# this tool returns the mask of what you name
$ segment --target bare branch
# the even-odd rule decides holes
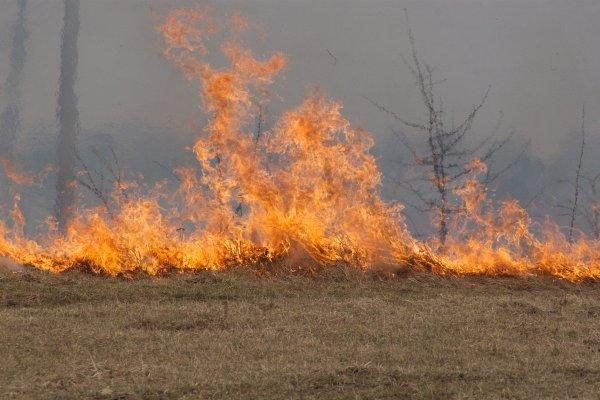
[[[580,184],[581,174],[585,144],[586,135],[585,132],[585,105],[582,106],[581,125],[581,146],[580,148],[578,165],[576,170],[575,183],[575,188],[573,198],[573,203],[571,213],[569,228],[569,235],[568,237],[569,243],[572,243],[573,237],[575,218],[577,211],[578,202],[579,198]]]
[[[334,67],[336,64],[337,66],[338,60],[338,59],[333,53],[330,49],[327,48],[326,51],[328,55],[332,58]]]
[[[153,160],[153,163],[159,166],[160,167],[171,176],[179,182],[182,182],[181,178],[176,174],[174,173],[172,169],[165,165],[159,162],[160,161]]]
[[[366,96],[361,96],[368,101],[378,109],[383,112],[391,116],[398,121],[407,126],[425,131],[428,129],[424,125],[408,121],[404,119],[399,115],[393,111],[392,111],[375,101]]]
[[[80,178],[79,176],[75,175],[75,181],[82,186],[87,189],[101,201],[105,207],[108,212],[110,212],[110,204],[108,198],[105,194],[103,190],[103,181],[104,179],[102,174],[97,172],[101,179],[101,183],[96,182],[93,175],[77,149],[73,149],[74,155],[81,165],[81,167],[83,170],[83,174],[84,178]]]

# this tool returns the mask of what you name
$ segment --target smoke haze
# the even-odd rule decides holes
[[[161,38],[154,29],[170,8],[210,4],[217,14],[241,13],[259,27],[259,33],[247,39],[258,55],[280,50],[291,58],[282,83],[276,85],[277,102],[269,109],[273,116],[286,106],[297,104],[315,86],[327,96],[342,100],[346,117],[374,134],[376,142],[374,150],[386,178],[383,192],[394,197],[393,179],[399,168],[395,161],[405,152],[390,132],[397,127],[395,121],[373,107],[364,97],[372,98],[410,119],[422,118],[418,93],[400,54],[409,52],[402,9],[408,9],[421,56],[437,69],[445,81],[439,88],[449,113],[461,117],[490,86],[490,98],[475,129],[483,135],[491,130],[501,112],[504,116],[503,131],[516,130],[519,136],[514,152],[529,140],[530,149],[509,175],[510,181],[499,182],[499,192],[511,190],[523,203],[547,186],[573,172],[581,105],[586,103],[590,144],[586,157],[586,168],[597,169],[598,133],[600,126],[600,54],[596,38],[600,36],[600,3],[593,1],[433,1],[364,1],[360,0],[298,1],[261,0],[243,1],[81,0],[77,92],[81,125],[79,145],[82,150],[113,142],[129,169],[142,171],[148,179],[164,177],[165,171],[155,163],[174,167],[194,158],[180,148],[190,145],[205,120],[197,108],[197,92],[162,56]],[[59,89],[61,34],[64,13],[63,0],[28,0],[26,15],[28,27],[27,54],[21,80],[21,129],[14,147],[21,164],[36,170],[55,162],[59,129],[55,117]],[[10,82],[10,67],[20,60],[11,59],[12,37],[20,1],[2,0],[0,18],[0,82]],[[25,203],[25,209],[34,214],[45,202],[40,194]],[[569,187],[559,185],[550,190],[552,202],[568,196]],[[0,110],[10,104],[10,84],[0,87]],[[45,190],[53,194],[55,183],[49,181]]]

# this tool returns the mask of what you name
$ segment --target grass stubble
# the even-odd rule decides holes
[[[158,278],[140,277],[131,280],[97,277],[75,271],[57,275],[30,270],[20,273],[0,271],[0,399],[224,399],[247,398],[284,399],[363,399],[600,398],[600,284],[587,282],[574,284],[550,278],[468,277],[440,277],[424,273],[411,273],[398,277],[337,268],[315,274],[273,274],[262,278],[248,271],[205,272]]]

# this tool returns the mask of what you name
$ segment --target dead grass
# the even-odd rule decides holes
[[[550,279],[480,278],[459,279],[412,274],[393,280],[341,269],[310,278],[301,276],[261,278],[239,271],[158,278],[142,278],[131,281],[93,277],[76,272],[58,276],[35,272],[0,275],[0,399],[187,399],[210,398],[350,399],[359,398],[395,399],[532,398],[597,398],[600,391],[600,285],[589,283],[576,285]]]

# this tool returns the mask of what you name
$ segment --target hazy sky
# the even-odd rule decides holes
[[[546,157],[556,153],[567,136],[578,128],[581,105],[586,102],[589,130],[600,129],[600,1],[568,1],[516,0],[512,1],[434,0],[405,1],[399,0],[249,0],[227,1],[121,0],[81,0],[81,18],[79,91],[82,126],[97,130],[109,125],[137,122],[160,127],[167,135],[187,130],[198,120],[196,91],[161,55],[162,44],[155,27],[171,7],[212,4],[217,13],[240,12],[264,30],[265,39],[252,41],[258,54],[267,55],[276,50],[284,51],[290,58],[283,85],[278,86],[278,93],[289,105],[298,103],[311,87],[318,86],[329,96],[341,99],[351,121],[373,132],[381,144],[385,142],[395,122],[372,107],[362,96],[368,96],[410,118],[420,118],[419,99],[411,77],[399,54],[408,52],[403,9],[408,8],[420,53],[447,81],[440,87],[447,110],[455,112],[457,120],[491,84],[490,99],[477,128],[483,131],[492,126],[499,112],[503,111],[506,129],[513,127],[532,140],[534,148]],[[24,88],[24,129],[53,122],[58,74],[58,57],[63,8],[61,0],[29,0],[27,19],[29,37]],[[16,17],[16,0],[0,0],[0,108],[4,103],[2,90],[9,62],[11,25]],[[21,149],[46,138],[36,136],[21,138]],[[337,57],[337,63],[327,54],[327,48]]]

